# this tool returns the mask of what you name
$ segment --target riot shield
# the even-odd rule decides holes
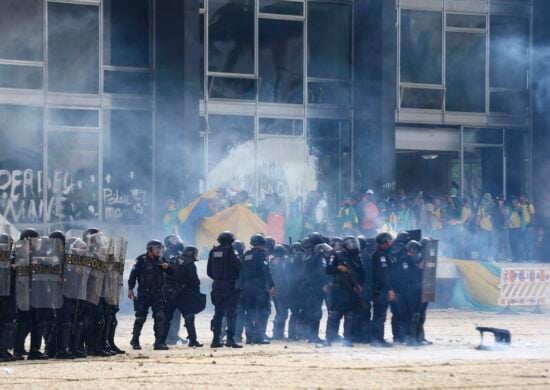
[[[90,259],[89,266],[89,275],[86,286],[86,293],[85,300],[97,306],[102,291],[109,251],[110,241],[102,232],[89,236],[88,245],[88,255]]]
[[[67,236],[65,248],[64,281],[63,290],[64,296],[70,299],[86,300],[86,295],[87,285],[89,277],[91,260],[88,251],[88,245],[79,237],[71,237]]]
[[[417,229],[413,230],[408,230],[407,232],[409,235],[411,240],[420,241],[421,241],[422,237],[422,232],[420,229]]]
[[[30,278],[31,282],[30,301],[30,307],[40,309],[58,309],[62,306],[63,300],[63,262],[64,256],[63,249],[63,242],[59,239],[46,237],[42,237],[31,241],[30,266]]]
[[[436,300],[436,276],[438,252],[438,240],[428,239],[422,239],[421,243],[423,248],[423,256],[422,295],[422,303],[433,302]]]
[[[118,237],[113,237],[110,241],[108,259],[106,265],[106,271],[101,295],[109,305],[118,305],[120,300],[120,295],[122,290],[123,284],[124,263],[125,261],[127,246],[127,242],[124,238]]]
[[[10,267],[11,263],[11,257],[13,242],[11,236],[7,232],[3,231],[0,225],[0,296],[9,296],[11,291],[11,271]]]
[[[31,240],[37,240],[35,239],[30,240],[26,239],[24,240],[19,240],[14,247],[16,270],[16,297],[17,309],[21,311],[30,311],[30,254]]]

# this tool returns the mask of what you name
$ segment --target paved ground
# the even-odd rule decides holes
[[[231,387],[240,389],[257,388],[320,388],[335,389],[350,388],[417,389],[421,388],[442,389],[473,388],[550,388],[550,315],[501,316],[492,314],[456,311],[430,311],[427,330],[430,339],[435,342],[434,346],[420,348],[396,347],[389,349],[376,349],[362,344],[351,349],[338,346],[320,349],[304,343],[278,342],[268,346],[253,346],[238,350],[191,349],[185,346],[177,346],[166,352],[152,351],[151,323],[147,322],[142,351],[131,351],[127,354],[113,358],[98,358],[68,362],[64,361],[26,362],[0,364],[0,389],[31,388],[79,389],[164,388],[208,388],[217,389]],[[511,329],[513,340],[512,348],[500,351],[475,351],[479,338],[474,328],[477,324]],[[118,339],[120,346],[128,349],[132,317],[122,317]],[[201,314],[199,318],[199,335],[202,342],[210,342],[209,314]]]

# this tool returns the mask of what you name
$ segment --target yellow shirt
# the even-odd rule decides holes
[[[442,217],[440,208],[437,208],[432,214],[432,222],[431,220],[432,229],[437,230],[442,229]]]
[[[492,231],[493,229],[492,221],[491,219],[491,215],[485,212],[485,209],[481,206],[478,211],[479,225],[481,229],[488,231]]]
[[[529,203],[521,205],[525,221],[525,224],[528,225],[531,223],[532,219],[532,217],[535,213],[534,207],[532,204]]]
[[[472,211],[470,207],[465,206],[462,208],[461,219],[463,223],[465,223],[469,221],[471,219],[472,215]]]
[[[507,227],[510,228],[521,228],[521,218],[518,211],[514,209],[508,219],[507,223]]]

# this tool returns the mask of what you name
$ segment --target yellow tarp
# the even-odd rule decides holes
[[[216,190],[212,190],[202,194],[193,201],[187,206],[179,211],[178,215],[179,221],[180,223],[184,223],[186,221],[190,214],[196,206],[201,200],[202,199],[207,199],[207,200],[216,198],[217,194]]]
[[[260,233],[267,234],[267,224],[245,206],[240,204],[231,207],[211,217],[204,218],[197,231],[197,244],[198,248],[209,248],[217,243],[217,238],[220,232],[228,230],[234,233],[237,238],[247,243],[249,239],[253,234]]]
[[[462,260],[454,260],[459,271],[463,277],[464,286],[468,293],[478,302],[483,305],[497,306],[500,293],[499,285],[500,281],[498,277],[490,271],[479,262]]]

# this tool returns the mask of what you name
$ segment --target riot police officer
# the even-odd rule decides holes
[[[271,314],[272,310],[271,300],[268,300],[265,305],[260,311],[260,321],[261,331],[264,340],[268,340],[269,338],[267,335],[267,327],[269,318]],[[265,236],[266,243],[264,247],[267,259],[269,265],[273,257],[273,252],[276,245],[276,240],[269,236]]]
[[[291,275],[290,262],[286,254],[286,248],[282,245],[275,245],[273,252],[273,259],[270,263],[271,272],[274,284],[277,290],[277,294],[274,298],[276,313],[274,321],[273,334],[273,340],[280,340],[284,339],[285,328],[288,317],[288,313],[290,308],[291,292],[291,285],[290,281]]]
[[[368,239],[364,236],[361,235],[357,237],[360,245],[360,257],[365,274],[365,280],[362,289],[362,304],[358,311],[356,318],[354,329],[354,342],[370,343],[372,310],[372,255],[376,249],[375,239]]]
[[[164,240],[165,249],[164,256],[166,260],[171,266],[175,264],[177,257],[181,255],[184,249],[184,245],[180,237],[175,234],[167,235]],[[181,325],[181,314],[176,307],[172,319],[169,324],[170,325],[168,334],[165,343],[168,345],[174,345],[183,340],[179,337],[179,332]]]
[[[235,339],[238,343],[242,342],[242,337],[244,329],[245,321],[245,315],[244,308],[242,302],[242,295],[240,295],[236,311],[236,324]],[[244,258],[244,254],[246,251],[246,247],[244,242],[240,240],[237,240],[233,242],[232,246],[237,253],[238,257],[242,264]],[[242,271],[237,282],[237,288],[240,292],[242,290]]]
[[[387,233],[380,233],[376,238],[377,249],[372,257],[373,277],[372,293],[373,309],[373,317],[371,327],[371,345],[378,347],[388,347],[392,345],[384,340],[384,329],[389,303],[396,301],[396,294],[392,287],[390,276],[389,251],[393,241],[391,234]]]
[[[8,351],[13,348],[13,343],[15,328],[15,315],[16,311],[15,306],[15,274],[12,270],[16,267],[13,262],[12,255],[13,239],[6,233],[1,233],[0,236],[0,362],[10,361],[14,360],[13,355]]]
[[[324,343],[319,337],[319,329],[322,316],[322,306],[325,299],[325,287],[328,282],[328,276],[326,273],[326,264],[330,255],[331,251],[329,251],[330,246],[326,245],[321,238],[316,237],[313,233],[307,242],[310,244],[316,243],[313,252],[308,257],[305,264],[305,270],[302,291],[304,295],[303,312],[306,336],[306,340],[311,343]]]
[[[47,342],[49,345],[47,349],[48,351],[48,355],[57,359],[74,359],[76,356],[69,351],[71,337],[72,321],[74,315],[75,305],[75,300],[64,296],[62,307],[55,312],[55,326]],[[52,239],[57,239],[62,246],[61,253],[65,254],[66,235],[60,231],[54,231],[48,236]]]
[[[245,310],[245,327],[247,340],[247,344],[269,344],[264,335],[264,312],[266,307],[270,302],[270,295],[273,296],[275,292],[273,280],[270,271],[265,249],[266,241],[265,237],[259,233],[252,236],[250,241],[251,249],[245,253],[242,268],[242,284],[243,306]]]
[[[31,339],[31,343],[27,358],[29,360],[37,360],[48,359],[48,356],[40,352],[44,330],[46,317],[46,313],[41,309],[33,307],[23,309],[19,303],[28,298],[22,296],[30,293],[30,291],[23,292],[22,289],[16,291],[16,297],[18,300],[18,307],[16,317],[16,330],[13,355],[17,360],[22,360],[24,355],[28,353],[25,350],[25,340],[30,333]],[[28,255],[33,256],[37,250],[38,240],[40,236],[36,230],[32,229],[26,229],[21,232],[20,240],[17,245],[26,245],[21,241],[28,241]],[[17,261],[17,284],[24,287],[26,279],[29,286],[31,278],[30,265],[27,257],[27,263]]]
[[[195,315],[204,310],[204,306],[201,301],[203,296],[200,293],[200,283],[195,262],[198,261],[198,249],[193,246],[186,246],[180,255],[173,258],[169,266],[166,270],[166,282],[163,288],[163,292],[166,304],[165,309],[165,333],[163,337],[163,343],[167,336],[169,331],[172,318],[176,311],[184,317],[186,327],[188,335],[188,347],[202,347],[203,345],[197,341],[197,334],[195,326]]]
[[[405,310],[400,310],[399,303],[399,295],[406,295],[406,286],[408,275],[408,265],[406,253],[406,244],[411,240],[409,232],[403,231],[398,233],[392,244],[389,254],[389,272],[392,286],[397,296],[396,300],[389,303],[392,316],[391,322],[393,339],[394,343],[406,343],[406,325],[409,319],[407,318],[408,314]]]
[[[106,326],[105,318],[109,315],[108,313],[109,305],[106,303],[105,298],[100,296],[98,299],[89,299],[83,303],[82,315],[82,319],[84,330],[84,339],[86,346],[86,353],[92,356],[106,357],[116,353],[107,351],[104,338],[104,333]],[[88,246],[91,256],[96,260],[101,260],[105,265],[100,278],[98,272],[98,279],[101,278],[98,282],[98,294],[102,289],[105,278],[106,263],[107,259],[108,243],[101,242],[101,239],[106,237],[96,228],[89,228],[83,234],[83,240]],[[100,252],[105,251],[105,253]]]
[[[301,242],[298,242],[291,245],[290,250],[290,260],[288,265],[289,271],[288,281],[289,287],[289,299],[290,317],[288,325],[288,339],[296,341],[302,339],[304,336],[304,320],[303,316],[304,308],[304,297],[302,289],[305,276],[306,255]]]
[[[164,330],[164,318],[162,289],[164,277],[162,272],[170,267],[162,257],[163,244],[157,240],[152,240],[147,243],[146,247],[147,253],[141,255],[137,258],[130,275],[128,283],[128,297],[134,301],[135,319],[133,330],[133,336],[130,343],[133,348],[137,350],[141,349],[139,338],[148,313],[150,307],[153,313],[155,339],[154,350],[166,350],[169,348],[161,342]],[[138,292],[136,297],[133,290],[136,285],[136,281],[138,285]]]
[[[326,273],[332,276],[332,280],[329,286],[328,301],[328,313],[326,337],[326,343],[329,345],[338,338],[338,331],[341,319],[344,318],[344,346],[351,347],[354,334],[353,333],[356,317],[362,304],[362,297],[361,293],[365,277],[363,266],[360,256],[360,245],[358,240],[354,237],[346,237],[343,241],[343,251],[335,253],[331,256],[326,268]]]
[[[211,298],[212,302],[215,307],[215,313],[211,323],[211,329],[213,333],[213,340],[211,344],[211,348],[219,348],[223,346],[221,339],[223,318],[226,317],[227,327],[227,332],[226,347],[241,348],[243,347],[235,342],[236,313],[236,309],[239,298],[239,291],[236,285],[241,269],[241,263],[236,252],[232,246],[235,239],[234,235],[228,231],[224,231],[218,237],[218,241],[219,245],[214,247],[210,252],[207,265],[207,275],[214,281],[212,287]]]

